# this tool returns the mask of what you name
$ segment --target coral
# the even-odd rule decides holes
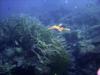
[[[17,67],[26,68],[31,67],[29,66],[33,67],[34,71],[35,71],[34,74],[38,75],[42,75],[46,74],[51,75],[57,74],[58,75],[62,75],[64,70],[66,69],[68,61],[68,57],[67,53],[65,49],[61,43],[62,42],[58,39],[57,38],[54,33],[50,32],[49,30],[44,27],[43,26],[37,19],[27,16],[21,16],[17,17],[10,17],[6,19],[1,21],[0,24],[0,73],[9,73],[14,74],[14,69],[16,70]]]
[[[94,25],[94,26],[89,28],[85,30],[84,31],[80,30],[77,31],[77,30],[73,32],[67,33],[64,34],[65,40],[67,45],[67,49],[70,54],[71,58],[70,58],[71,60],[68,72],[68,75],[91,75],[89,74],[93,75],[96,75],[96,73],[98,69],[100,66],[100,49],[99,51],[100,47],[100,43],[98,38],[100,38],[100,34],[99,36],[100,30],[99,31],[100,25]]]

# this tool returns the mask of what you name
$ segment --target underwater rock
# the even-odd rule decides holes
[[[91,28],[89,28],[89,30],[88,30],[88,35],[87,34],[89,40],[91,40],[92,45],[93,44],[96,45],[96,44],[100,44],[100,39],[99,39],[100,38],[100,35],[99,35],[100,34],[100,25],[94,25],[94,26],[92,26]],[[89,36],[88,35],[89,35]]]
[[[85,54],[84,54],[79,57],[80,58],[76,60],[77,62],[76,72],[77,71],[79,72],[76,74],[81,75],[85,75],[83,74],[88,75],[91,73],[91,75],[96,75],[97,70],[100,65],[100,60],[99,62],[100,58],[100,53],[95,53],[91,52],[93,53],[89,52]]]
[[[66,40],[66,46],[69,53],[71,57],[70,62],[71,60],[68,70],[68,75],[91,75],[89,74],[93,75],[96,75],[97,70],[100,66],[100,60],[99,62],[100,58],[99,54],[100,56],[100,52],[99,48],[100,50],[100,44],[99,46],[98,42],[99,35],[96,34],[99,34],[99,30],[97,30],[98,29],[97,27],[96,31],[94,27],[91,31],[89,30],[90,32],[85,31],[81,32],[80,33],[81,34],[78,34],[79,32],[76,31],[74,32],[64,34],[64,36]],[[91,37],[93,36],[91,35],[97,35],[95,36]],[[89,33],[88,35],[86,34]],[[95,37],[96,39],[94,40]],[[96,38],[97,36],[98,38]],[[78,37],[79,36],[81,37]]]

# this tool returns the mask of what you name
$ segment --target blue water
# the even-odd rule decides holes
[[[58,23],[62,21],[66,16],[68,21],[66,22],[69,23],[73,24],[74,20],[76,23],[79,19],[83,19],[85,16],[87,17],[88,15],[90,20],[95,17],[96,19],[100,13],[99,8],[100,10],[99,0],[0,0],[0,16],[3,17],[14,15],[24,14],[33,16],[38,18],[43,21],[43,23],[47,24]],[[87,22],[84,22],[84,19],[83,22],[80,23],[85,23]],[[96,21],[95,25],[97,23]],[[47,22],[49,23],[46,23]]]
[[[100,0],[0,0],[0,75],[35,75],[86,75],[97,75],[97,72],[100,67]],[[70,32],[64,31],[58,32],[60,31],[54,30],[49,30],[48,27],[55,25],[60,26],[58,25],[62,24],[64,28],[69,28]],[[50,57],[54,57],[47,61],[51,61],[49,63],[44,61]],[[68,52],[69,63],[66,63],[67,54]],[[60,56],[59,50],[61,49],[62,54]],[[14,19],[10,17],[12,16],[16,16],[16,18]],[[62,52],[65,47],[65,51],[64,53]],[[32,20],[36,20],[37,24]],[[59,42],[60,40],[61,44],[57,43],[57,41]],[[24,19],[23,16],[27,18]],[[48,51],[44,50],[48,49]],[[51,50],[51,54],[49,54],[50,52]],[[32,23],[33,26],[31,26]],[[57,35],[56,37],[54,36]],[[51,40],[54,39],[56,40]],[[56,42],[54,41],[57,40]]]

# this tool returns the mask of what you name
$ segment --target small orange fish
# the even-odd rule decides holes
[[[70,29],[69,28],[65,28],[61,25],[63,24],[58,24],[60,25],[54,25],[48,28],[50,30],[56,30],[61,32],[64,31],[70,31]]]

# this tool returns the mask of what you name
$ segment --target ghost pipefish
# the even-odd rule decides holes
[[[56,30],[60,32],[67,31],[69,32],[70,30],[70,28],[65,27],[61,24],[57,24],[59,25],[54,25],[48,28],[50,30]]]

